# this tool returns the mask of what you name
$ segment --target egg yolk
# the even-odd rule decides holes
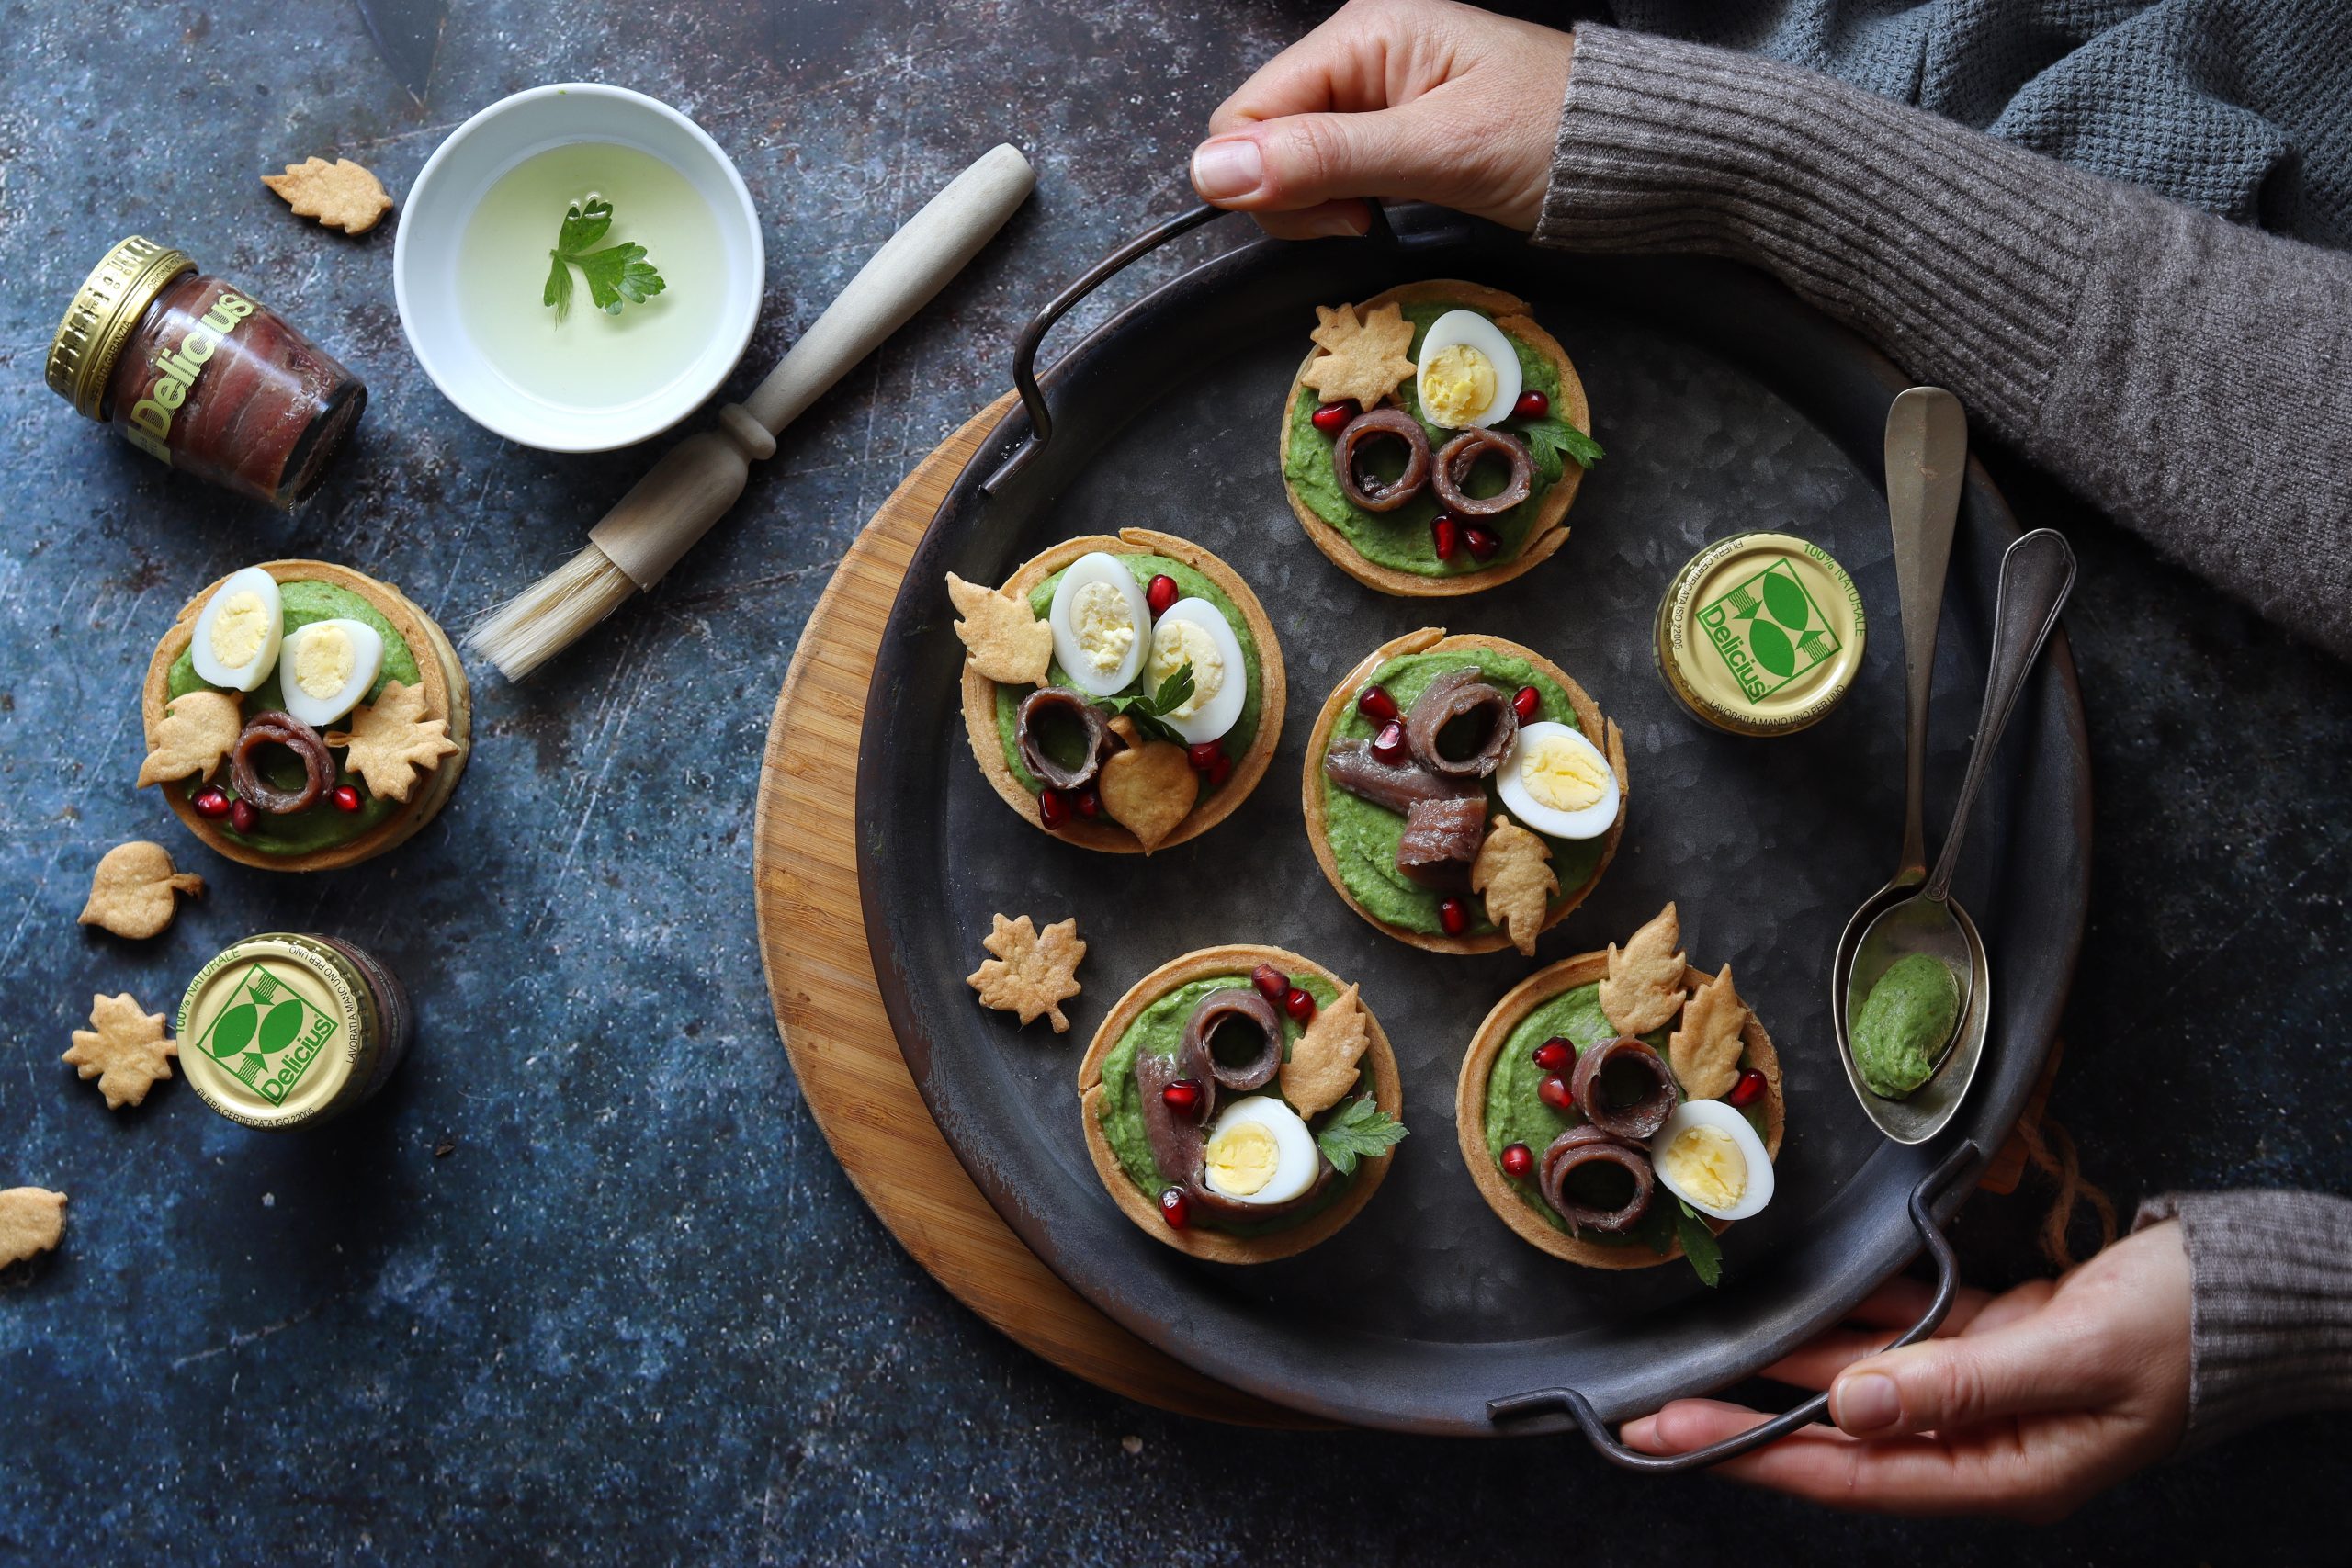
[[[1279,1167],[1279,1149],[1273,1134],[1261,1123],[1245,1121],[1220,1131],[1208,1143],[1204,1151],[1205,1175],[1216,1190],[1240,1198],[1253,1195],[1272,1181]]]
[[[213,622],[210,634],[211,652],[225,668],[237,669],[249,663],[257,656],[267,637],[267,611],[259,595],[245,590],[230,598]]]
[[[1590,753],[1555,734],[1532,747],[1519,765],[1520,779],[1532,797],[1545,807],[1562,812],[1590,808],[1602,798],[1606,786],[1600,765]]]
[[[1485,413],[1494,401],[1498,383],[1495,367],[1486,355],[1464,344],[1453,344],[1437,350],[1420,369],[1419,389],[1424,411],[1432,422],[1449,427],[1464,426]]]
[[[295,683],[307,696],[325,701],[340,693],[351,676],[356,659],[348,635],[339,627],[330,626],[318,627],[303,637],[297,648],[292,673]]]
[[[1736,1204],[1747,1187],[1747,1164],[1733,1136],[1719,1127],[1701,1123],[1686,1127],[1670,1144],[1661,1163],[1692,1201],[1711,1209],[1727,1209]]]
[[[1095,581],[1080,585],[1072,598],[1069,614],[1072,635],[1096,676],[1107,676],[1121,668],[1138,634],[1131,617],[1126,596],[1110,583]]]
[[[1170,711],[1170,717],[1189,719],[1220,691],[1226,678],[1225,663],[1214,637],[1205,628],[1191,621],[1163,619],[1154,633],[1151,651],[1147,661],[1147,684],[1154,689],[1189,661],[1193,669],[1192,694]]]

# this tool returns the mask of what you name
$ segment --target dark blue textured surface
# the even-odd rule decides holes
[[[844,545],[906,467],[1002,385],[1012,330],[1066,276],[1179,205],[1182,152],[1216,99],[1310,17],[1283,4],[1202,15],[1147,0],[1071,15],[1006,5],[457,6],[422,108],[393,83],[348,6],[61,5],[14,5],[0,118],[0,963],[9,1059],[0,1065],[0,1179],[72,1194],[62,1251],[0,1280],[0,1557],[37,1561],[2328,1561],[2342,1546],[2320,1498],[2341,1475],[2342,1420],[2292,1421],[2126,1487],[2051,1532],[1846,1520],[1697,1480],[1636,1483],[1560,1440],[1510,1446],[1231,1432],[1159,1416],[1072,1382],[994,1336],[922,1275],[856,1201],[799,1102],[769,1019],[752,935],[748,825],[767,713],[801,624]],[[290,880],[219,862],[137,793],[136,684],[153,642],[193,588],[255,558],[315,553],[396,581],[453,626],[566,554],[650,454],[562,459],[498,443],[451,410],[409,361],[390,301],[390,227],[351,242],[291,219],[254,176],[312,152],[368,162],[399,196],[453,122],[504,92],[565,76],[621,81],[692,112],[735,156],[769,222],[768,318],[730,390],[747,388],[892,228],[973,153],[1011,138],[1038,164],[1039,195],[971,273],[792,431],[738,510],[663,586],[525,691],[481,682],[472,768],[450,809],[414,843],[355,872]],[[2119,1200],[2176,1185],[2352,1185],[2352,1100],[2334,1036],[2352,1005],[2342,933],[2352,699],[2342,667],[2289,642],[2116,531],[2045,497],[2084,556],[2072,626],[2098,756],[2098,894],[2055,1108]],[[47,392],[40,360],[64,301],[105,245],[132,230],[177,244],[255,289],[367,378],[374,397],[356,446],[308,511],[288,521],[175,481]],[[424,1037],[382,1101],[313,1138],[254,1138],[211,1116],[179,1081],[118,1114],[57,1060],[94,990],[129,989],[159,1011],[218,945],[273,925],[340,932],[377,949],[417,991]],[[98,854],[132,836],[158,838],[212,885],[164,938],[131,945],[73,925]],[[1997,1283],[2029,1272],[2039,1191],[1973,1203],[1956,1229],[1973,1275]]]

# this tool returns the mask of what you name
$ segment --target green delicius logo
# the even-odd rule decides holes
[[[273,1105],[281,1104],[339,1028],[339,1021],[311,1006],[257,961],[239,977],[233,988],[234,1000],[215,1017],[200,1041],[201,1047],[252,1089]]]
[[[1832,657],[1843,646],[1785,558],[1739,583],[1700,611],[1699,619],[1712,644],[1752,705]]]

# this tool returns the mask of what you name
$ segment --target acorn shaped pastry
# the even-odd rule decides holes
[[[962,674],[964,711],[973,751],[984,774],[1003,800],[1037,827],[1091,850],[1149,853],[1195,838],[1238,807],[1262,776],[1280,738],[1286,694],[1282,655],[1272,626],[1247,582],[1209,551],[1167,534],[1132,529],[1064,541],[1025,563],[998,590],[948,574],[947,586],[967,656]]]
[[[285,560],[243,569],[209,586],[189,602],[155,649],[141,693],[147,754],[136,783],[159,787],[179,818],[209,847],[244,864],[282,871],[329,870],[363,862],[405,840],[436,816],[458,784],[470,746],[469,689],[462,666],[441,627],[395,588],[343,567],[316,560]]]
[[[1374,590],[1401,596],[1446,596],[1477,592],[1514,578],[1549,558],[1567,538],[1565,518],[1588,465],[1600,459],[1581,381],[1561,344],[1532,319],[1526,302],[1496,289],[1453,279],[1403,285],[1360,303],[1318,308],[1314,344],[1283,404],[1280,466],[1291,507],[1312,542],[1342,570]]]
[[[1540,934],[1588,897],[1613,856],[1623,829],[1629,786],[1622,736],[1577,682],[1540,654],[1505,639],[1425,627],[1381,646],[1345,676],[1325,702],[1308,741],[1302,786],[1306,831],[1318,863],[1334,889],[1368,921],[1400,941],[1438,953],[1477,953],[1511,946],[1532,955]]]
[[[1334,1235],[1362,1209],[1385,1175],[1392,1147],[1402,1138],[1400,1078],[1390,1043],[1356,988],[1296,953],[1272,947],[1236,944],[1197,951],[1164,964],[1137,982],[1111,1010],[1081,1062],[1078,1082],[1087,1145],[1098,1174],[1118,1207],[1148,1234],[1191,1256],[1225,1263],[1262,1263],[1293,1255]]]
[[[1624,943],[1544,967],[1510,991],[1480,1024],[1464,1061],[1457,1085],[1456,1122],[1463,1158],[1487,1205],[1521,1238],[1555,1256],[1589,1267],[1615,1269],[1650,1267],[1686,1255],[1705,1284],[1719,1282],[1716,1235],[1769,1204],[1786,1117],[1780,1066],[1770,1036],[1740,997],[1728,964],[1713,976],[1688,964],[1672,904]]]

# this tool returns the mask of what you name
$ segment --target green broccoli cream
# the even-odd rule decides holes
[[[1851,1043],[1856,1064],[1868,1089],[1883,1098],[1902,1100],[1928,1081],[1957,1024],[1960,1006],[1958,981],[1947,964],[1928,953],[1913,953],[1897,960],[1880,977],[1862,1004],[1854,1025]]]

